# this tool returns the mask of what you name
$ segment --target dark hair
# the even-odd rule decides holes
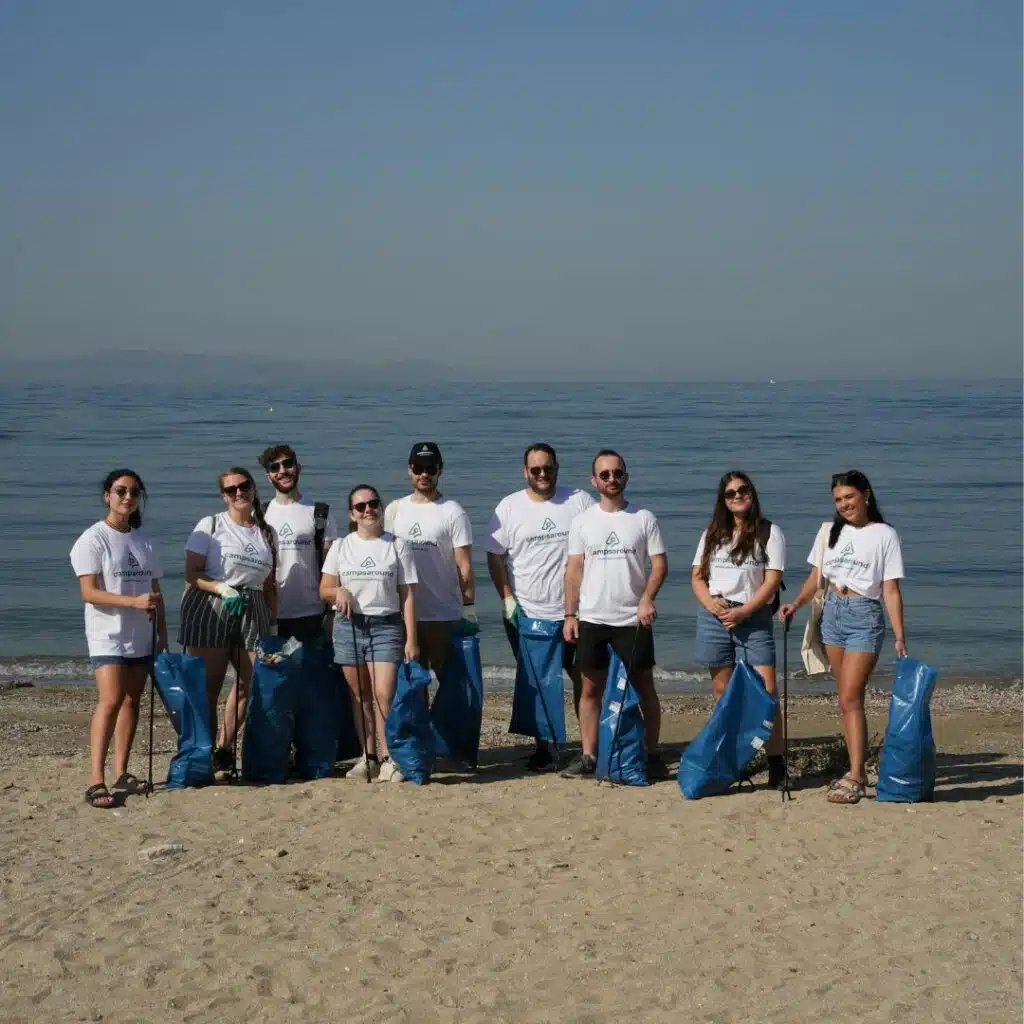
[[[710,578],[710,563],[715,552],[724,547],[730,547],[730,557],[734,564],[741,565],[750,556],[757,557],[757,547],[761,547],[761,558],[765,557],[764,546],[770,531],[770,522],[763,520],[756,488],[748,475],[741,471],[729,471],[720,478],[713,514],[707,527],[699,573],[706,584]],[[736,527],[734,516],[726,504],[725,493],[730,480],[739,479],[750,488],[752,499],[750,510],[742,525],[739,537],[733,540]]]
[[[367,484],[360,484],[350,489],[347,500],[347,509],[352,512],[352,498],[359,490],[368,490],[372,492],[377,500],[381,501],[379,491],[374,486]],[[348,532],[353,532],[357,529],[357,525],[349,516],[349,527]]]
[[[264,470],[268,470],[269,465],[274,461],[281,457],[289,457],[297,460],[296,454],[293,448],[286,444],[275,444],[266,448],[258,458],[258,462]]]
[[[553,463],[557,466],[558,464],[557,456],[554,448],[546,443],[534,443],[527,447],[524,452],[523,461],[524,466],[527,465],[529,456],[535,452],[542,452],[550,456]]]
[[[265,519],[263,506],[260,500],[255,482],[250,472],[244,467],[234,466],[222,472],[218,478],[218,489],[222,489],[223,481],[228,475],[240,475],[245,477],[251,486],[253,498],[252,509],[253,518],[263,537],[271,551],[272,557],[273,574],[276,580],[277,558],[277,551],[276,538],[272,528]]]
[[[878,523],[885,523],[884,519],[869,480],[865,474],[857,470],[848,470],[833,475],[831,483],[832,491],[838,486],[847,486],[852,487],[864,494],[867,500],[867,517],[869,522]],[[835,545],[843,526],[848,525],[846,520],[836,512],[829,534],[828,546],[831,550]]]
[[[592,476],[596,475],[596,462],[603,457],[614,457],[618,458],[622,465],[623,470],[626,471],[626,463],[623,457],[615,450],[608,448],[603,448],[597,452],[592,462]]]
[[[138,529],[142,526],[141,508],[147,497],[146,488],[141,478],[135,471],[125,468],[113,470],[106,475],[101,484],[101,495],[105,496],[109,493],[115,481],[121,477],[132,477],[137,483],[141,492],[139,504],[129,515],[128,524],[130,529]]]

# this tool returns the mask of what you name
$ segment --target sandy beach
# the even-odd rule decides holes
[[[794,759],[801,771],[791,803],[764,789],[691,803],[683,800],[674,780],[637,790],[530,775],[520,767],[528,748],[506,733],[508,696],[488,697],[481,769],[473,775],[441,771],[429,787],[367,785],[339,779],[262,789],[230,785],[132,798],[118,811],[97,811],[84,805],[90,690],[46,687],[0,691],[0,1018],[6,1021],[196,1022],[200,1021],[501,1022],[798,1022],[802,1021],[1001,1022],[1021,1019],[1022,878],[1021,690],[958,687],[936,692],[933,711],[940,756],[938,797],[933,804],[829,806],[820,776],[839,731],[830,699],[797,697],[791,711]],[[674,767],[680,746],[696,732],[711,707],[708,697],[665,699],[665,748]],[[156,777],[162,780],[174,742],[167,720],[158,714]],[[882,735],[886,701],[878,695],[868,703],[872,732]],[[132,767],[144,775],[146,743],[143,726]],[[160,844],[177,844],[176,851],[151,859],[140,853]]]

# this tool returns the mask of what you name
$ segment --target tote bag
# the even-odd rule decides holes
[[[810,611],[801,646],[801,656],[807,675],[816,675],[826,673],[831,669],[822,640],[821,631],[821,622],[825,600],[828,590],[828,582],[821,568],[819,572],[819,586],[810,604]],[[815,549],[819,564],[823,567],[825,548],[832,523],[826,522],[820,527],[815,544]]]

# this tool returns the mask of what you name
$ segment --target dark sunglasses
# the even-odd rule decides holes
[[[282,470],[289,470],[294,468],[296,464],[295,458],[290,457],[286,457],[268,464],[267,470],[269,473],[274,474]]]
[[[381,507],[381,501],[378,499],[372,499],[367,501],[354,503],[350,505],[350,509],[360,514],[369,509],[376,510]]]
[[[612,470],[604,470],[597,474],[599,479],[606,482],[614,478],[616,480],[621,480],[625,478],[626,474],[625,470],[619,468]]]
[[[132,498],[136,498],[140,497],[142,493],[141,488],[134,486],[129,487],[121,485],[116,486],[111,489],[114,494],[121,498],[128,496]]]
[[[439,470],[438,464],[426,464],[415,462],[410,464],[411,471],[415,475],[426,475],[433,476],[437,474]]]
[[[221,491],[229,497],[233,497],[237,494],[235,493],[242,494],[248,493],[252,488],[251,482],[247,481],[240,484],[224,486]]]
[[[751,488],[747,486],[741,486],[735,489],[727,489],[723,492],[726,500],[734,500],[738,498],[744,498],[750,496],[752,492]]]
[[[534,477],[549,476],[554,476],[558,470],[557,464],[547,464],[528,468],[530,475]]]

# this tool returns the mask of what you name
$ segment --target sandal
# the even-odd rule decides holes
[[[848,776],[844,776],[833,784],[827,791],[826,798],[829,803],[851,805],[858,803],[865,795],[865,784]]]
[[[92,807],[99,809],[112,809],[117,807],[120,802],[118,796],[110,792],[105,783],[99,783],[90,786],[86,791],[85,796],[85,801]]]
[[[130,772],[126,772],[119,777],[113,785],[113,793],[123,793],[127,795],[145,795],[149,790],[149,784],[140,780]]]

